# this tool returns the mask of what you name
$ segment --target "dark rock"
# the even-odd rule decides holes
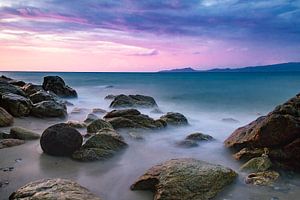
[[[111,108],[130,107],[156,107],[157,105],[153,97],[141,95],[126,95],[123,94],[116,96],[110,105]]]
[[[81,149],[78,150],[73,153],[72,158],[76,160],[83,161],[89,161],[104,160],[109,158],[113,156],[114,154],[122,149],[127,146],[127,145],[122,137],[112,129],[110,129],[104,128],[106,129],[101,129],[97,134],[88,139]]]
[[[273,184],[279,177],[280,176],[278,172],[274,171],[266,171],[262,172],[252,173],[247,176],[245,180],[245,183],[250,184],[264,186],[269,186]]]
[[[38,139],[40,138],[40,134],[37,133],[27,129],[20,127],[12,127],[10,130],[10,134],[11,138],[19,139],[24,140],[33,140]]]
[[[195,133],[190,134],[184,139],[188,140],[201,141],[208,141],[213,140],[213,137],[209,135],[197,132]]]
[[[95,133],[104,128],[113,128],[111,124],[110,123],[105,121],[101,119],[98,119],[93,121],[89,124],[88,124],[87,128],[87,132],[90,133]]]
[[[185,116],[180,113],[168,112],[168,113],[160,117],[160,119],[164,121],[169,125],[178,126],[183,125],[187,125],[188,123],[188,122]]]
[[[23,96],[11,93],[4,93],[6,94],[2,94],[2,97],[0,101],[0,106],[1,106],[11,114],[16,117],[28,116],[30,112],[32,107],[32,103],[30,100]]]
[[[111,95],[108,95],[104,98],[108,100],[112,100],[117,96],[115,95],[109,94]]]
[[[77,92],[72,88],[66,85],[64,81],[61,77],[57,76],[46,76],[45,78],[44,76],[43,89],[47,91],[51,91],[53,92],[60,97],[73,97],[71,98],[77,97]]]
[[[10,115],[4,108],[0,107],[0,127],[4,127],[9,126],[13,124],[14,120],[13,116]]]
[[[104,117],[105,118],[123,117],[135,115],[139,115],[141,114],[138,110],[134,109],[126,109],[122,110],[112,110],[112,111],[107,113]]]
[[[264,152],[264,149],[262,148],[244,148],[242,149],[238,152],[233,155],[234,158],[238,160],[243,159],[247,159],[247,160],[257,157],[261,156]]]
[[[65,105],[52,100],[48,101],[44,101],[34,104],[32,110],[31,109],[31,114],[36,117],[66,117],[67,115],[67,109]]]
[[[91,113],[90,114],[89,113],[84,121],[87,125],[88,124],[100,118],[95,115],[96,114]]]
[[[41,147],[45,153],[55,156],[67,156],[72,155],[72,153],[80,148],[82,144],[83,140],[82,136],[81,135],[76,129],[69,127],[69,125],[63,123],[59,124],[58,124],[48,127],[43,133],[40,140]]]
[[[6,82],[0,81],[0,95],[7,94],[5,93],[10,93],[18,95],[25,97],[27,95],[18,87],[13,85]]]
[[[5,148],[16,146],[26,143],[25,142],[24,140],[17,139],[13,139],[9,138],[11,139],[0,139],[0,149]]]
[[[103,109],[99,108],[94,108],[93,110],[92,108],[92,113],[94,113],[99,114],[97,113],[102,114],[108,113],[107,112],[107,111]]]
[[[20,87],[23,87],[26,83],[24,81],[16,80],[12,80],[7,83],[10,83],[12,85]]]
[[[86,124],[78,121],[69,121],[68,120],[67,125],[73,128],[80,128],[78,129],[82,128],[85,128],[86,126]]]
[[[189,148],[196,147],[198,146],[198,142],[194,140],[186,139],[184,140],[183,140],[179,142],[177,142],[177,146],[182,147]]]
[[[1,132],[0,130],[0,139],[11,139],[12,138],[10,134],[5,132]]]
[[[37,85],[30,83],[28,83],[24,85],[21,89],[25,92],[27,96],[29,96],[39,91],[44,91],[41,85]]]
[[[10,195],[9,200],[27,200],[31,199],[42,200],[58,199],[65,200],[69,199],[78,200],[84,199],[93,200],[102,200],[93,194],[87,189],[75,182],[70,180],[57,178],[55,179],[45,179],[31,182],[23,186],[14,192]]]
[[[54,100],[56,99],[55,96],[52,95],[45,91],[41,91],[43,90],[39,91],[29,96],[30,100],[34,103],[38,103],[44,101]]]
[[[294,170],[300,170],[300,164],[298,161],[300,158],[300,150],[299,146],[300,142],[300,94],[299,94],[294,97],[283,104],[277,107],[271,112],[266,116],[260,117],[254,121],[247,125],[238,129],[232,133],[230,137],[225,140],[225,145],[236,150],[239,150],[243,148],[253,149],[256,148],[268,148],[270,152],[269,156],[271,160],[278,164],[282,167],[285,167]]]
[[[181,159],[173,159],[152,167],[131,186],[131,190],[150,190],[155,192],[154,200],[178,200],[182,199],[195,200],[206,200],[211,199],[215,196],[226,186],[233,182],[237,175],[234,171],[228,168],[218,165],[211,164],[206,162],[189,158],[183,158]]]
[[[253,172],[261,172],[266,171],[270,168],[272,167],[272,163],[268,157],[269,156],[263,156],[259,157],[253,158],[241,166],[240,170],[242,171]]]

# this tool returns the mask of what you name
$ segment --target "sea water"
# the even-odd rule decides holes
[[[4,75],[20,80],[37,84],[41,84],[45,75],[58,75],[64,78],[65,82],[78,91],[78,99],[69,99],[75,105],[68,107],[68,120],[76,120],[83,121],[92,108],[101,108],[109,111],[110,100],[104,100],[105,96],[111,94],[142,94],[154,97],[161,111],[166,112],[180,112],[188,118],[189,126],[177,128],[168,128],[159,131],[141,132],[145,140],[135,140],[127,135],[123,135],[130,146],[118,155],[106,161],[84,163],[74,161],[68,158],[54,157],[43,154],[38,141],[32,141],[20,146],[0,150],[0,167],[14,166],[14,170],[10,172],[0,172],[1,180],[7,180],[8,184],[0,188],[0,199],[7,199],[8,195],[19,187],[31,181],[43,178],[52,178],[56,177],[73,179],[105,200],[151,200],[153,196],[152,192],[138,191],[131,191],[129,188],[132,183],[149,168],[154,165],[172,158],[191,157],[230,167],[237,171],[242,163],[233,159],[229,150],[224,147],[223,142],[235,129],[246,124],[271,111],[275,106],[284,102],[295,95],[300,91],[300,73],[49,73],[43,72],[37,73],[5,72]],[[245,174],[240,173],[239,177],[235,183],[228,187],[215,198],[235,200],[242,199],[256,200],[287,199],[297,199],[300,194],[300,177],[296,174],[284,172],[278,182],[273,187],[262,187],[247,185],[243,181]],[[15,125],[23,126],[42,133],[45,128],[62,120],[60,119],[38,119],[29,117],[15,120]],[[193,148],[181,148],[176,145],[178,141],[183,140],[189,133],[200,132],[213,136],[216,140],[212,142],[204,142]],[[152,109],[140,109],[141,112],[154,118],[158,118],[162,114],[152,113]],[[82,108],[82,112],[78,114],[70,113],[75,107]],[[231,123],[223,120],[227,118],[234,119]]]

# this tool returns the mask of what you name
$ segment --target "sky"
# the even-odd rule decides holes
[[[191,67],[198,69],[208,69],[218,67],[231,67],[252,66],[288,62],[295,62],[300,61],[300,0],[155,0],[30,0],[0,0],[0,70],[4,71],[155,71],[174,68]]]

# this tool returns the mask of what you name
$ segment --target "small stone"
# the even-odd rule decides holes
[[[243,165],[242,165],[240,169],[241,171],[254,172],[262,172],[267,170],[272,166],[272,162],[270,160],[267,156],[263,156],[259,157],[253,158]]]
[[[279,177],[280,176],[278,172],[274,171],[266,171],[262,172],[252,173],[246,177],[245,182],[247,184],[259,185],[264,186],[272,185]]]

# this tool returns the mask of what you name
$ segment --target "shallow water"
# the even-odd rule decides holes
[[[154,96],[161,110],[165,112],[170,111],[182,112],[188,118],[190,125],[186,127],[176,128],[168,128],[162,131],[143,132],[144,140],[134,140],[124,133],[123,134],[129,147],[113,158],[104,162],[83,163],[74,161],[68,158],[53,157],[43,154],[38,141],[32,141],[20,146],[0,150],[0,167],[15,167],[11,172],[0,172],[1,181],[6,180],[10,183],[0,188],[0,199],[7,199],[10,193],[28,182],[39,179],[56,177],[71,178],[100,196],[103,200],[152,200],[152,192],[132,191],[128,188],[145,170],[158,163],[172,158],[191,157],[226,166],[238,170],[241,163],[232,159],[230,152],[223,146],[223,142],[236,128],[245,124],[270,111],[278,104],[295,95],[300,90],[300,73],[194,73],[190,74],[124,73],[56,73],[64,78],[66,82],[77,90],[79,98],[75,100],[69,100],[76,105],[68,107],[69,119],[74,120],[83,120],[92,108],[101,108],[109,110],[109,101],[103,99],[107,94],[144,94]],[[298,199],[300,192],[300,175],[285,172],[274,187],[262,187],[250,186],[243,183],[243,174],[240,175],[236,182],[227,188],[216,199],[248,200]],[[214,136],[217,141],[202,143],[197,148],[180,148],[175,145],[177,141],[182,140],[187,134],[198,131]],[[61,121],[61,119],[47,119],[23,118],[15,120],[15,125],[23,126],[41,132],[50,125]],[[6,73],[7,76],[23,80],[27,82],[42,83],[42,77],[50,73]],[[150,113],[151,109],[141,109],[142,112],[156,118],[161,115]],[[232,118],[237,119],[239,123],[228,123],[222,121],[223,118]],[[80,114],[70,114],[75,107],[84,108]]]

